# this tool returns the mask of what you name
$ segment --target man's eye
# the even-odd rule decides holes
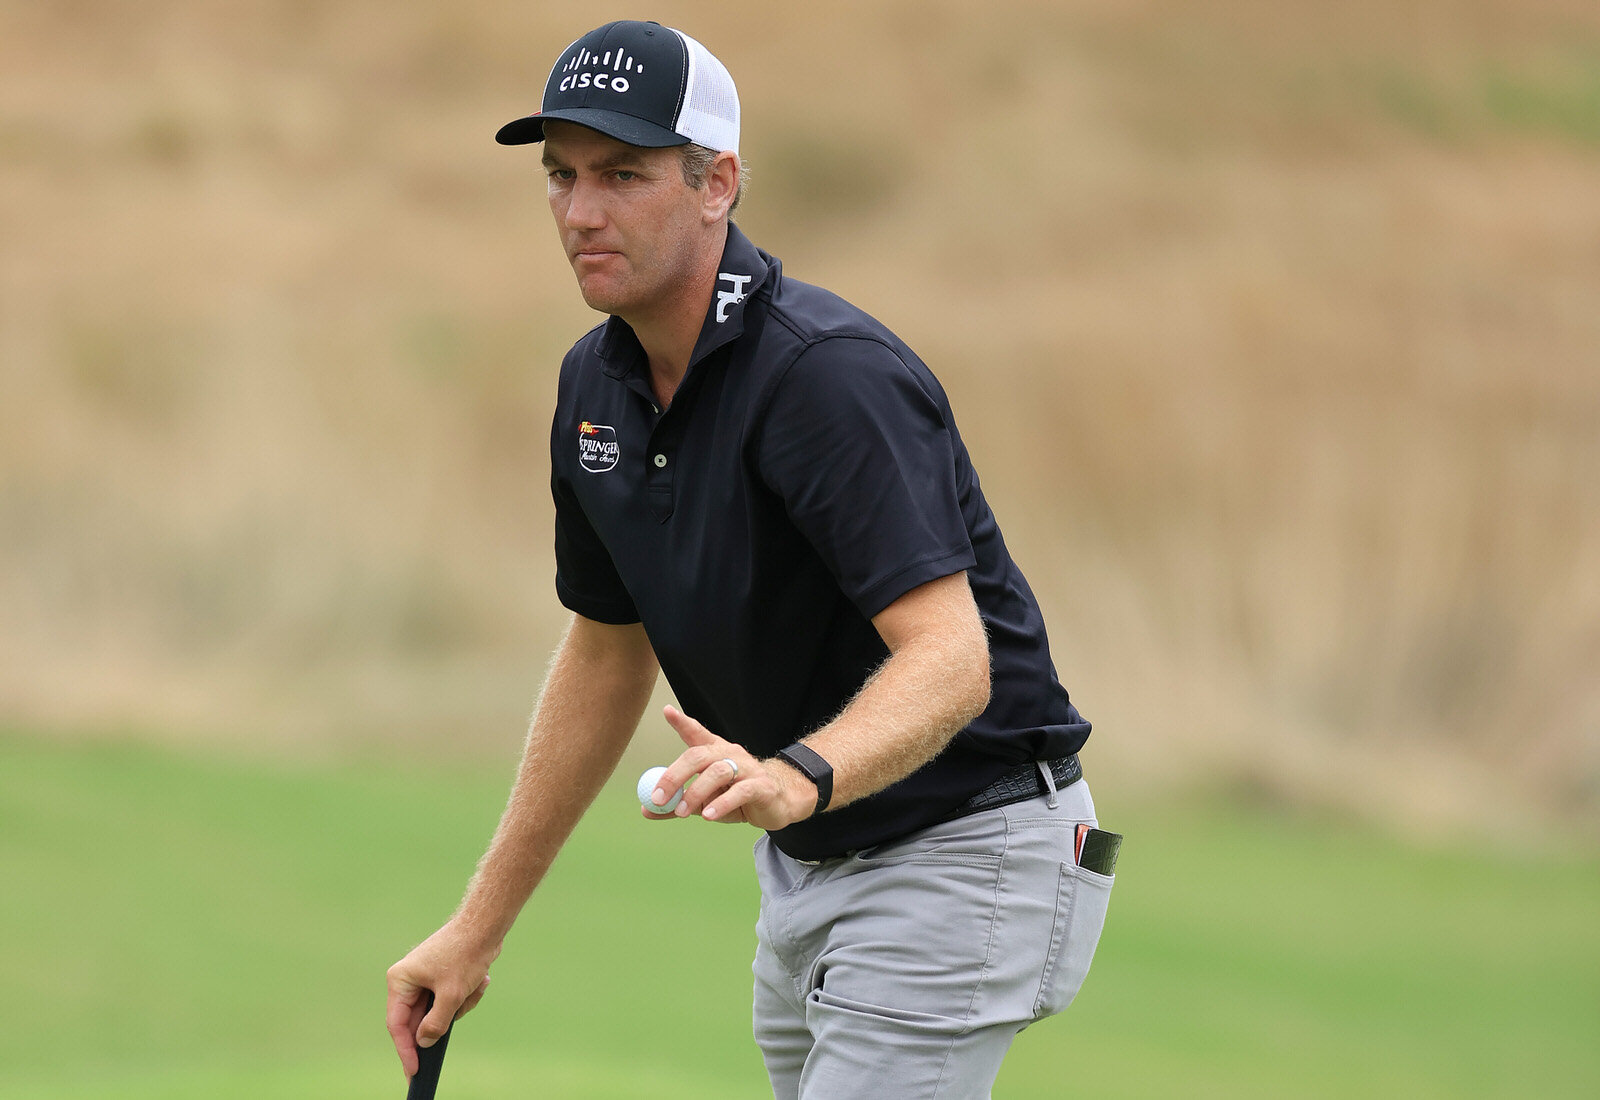
[[[628,182],[634,179],[636,175],[633,171],[627,170],[620,170],[616,172],[616,179],[621,182]]]

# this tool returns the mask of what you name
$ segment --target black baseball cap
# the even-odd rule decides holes
[[[664,147],[693,143],[738,154],[739,104],[733,80],[721,62],[698,42],[681,32],[653,22],[615,21],[591,31],[567,47],[549,73],[540,111],[506,124],[495,135],[499,144],[514,145],[543,141],[545,120],[575,122],[627,143],[644,147]]]

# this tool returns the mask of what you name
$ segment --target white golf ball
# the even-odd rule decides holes
[[[637,795],[642,806],[649,812],[664,816],[673,812],[681,800],[684,789],[679,788],[663,806],[656,806],[651,801],[651,796],[660,778],[668,769],[663,766],[657,766],[646,770],[639,779],[637,786]]]

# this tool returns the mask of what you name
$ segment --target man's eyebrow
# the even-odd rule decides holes
[[[605,168],[612,168],[624,165],[642,165],[646,158],[644,150],[630,146],[623,146],[618,148],[610,155],[597,162],[596,167]]]
[[[644,166],[644,157],[641,150],[625,147],[619,149],[588,164],[589,169],[593,171],[602,171],[620,168],[640,168]],[[545,168],[571,167],[563,159],[554,155],[546,148],[540,159]]]

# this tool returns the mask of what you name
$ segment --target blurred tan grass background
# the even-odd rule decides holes
[[[554,51],[603,18],[653,17],[690,31],[726,60],[741,85],[752,186],[740,222],[797,277],[837,289],[896,328],[942,375],[1009,541],[1044,603],[1062,676],[1097,727],[1090,764],[1113,790],[1154,794],[1192,783],[1371,814],[1411,828],[1600,826],[1600,9],[1576,0],[991,3],[546,5],[501,2],[0,0],[0,722],[47,733],[114,732],[297,753],[400,752],[504,757],[513,748],[560,615],[552,593],[546,446],[554,366],[590,323],[551,233],[535,155],[492,143],[497,125],[534,107]]]

